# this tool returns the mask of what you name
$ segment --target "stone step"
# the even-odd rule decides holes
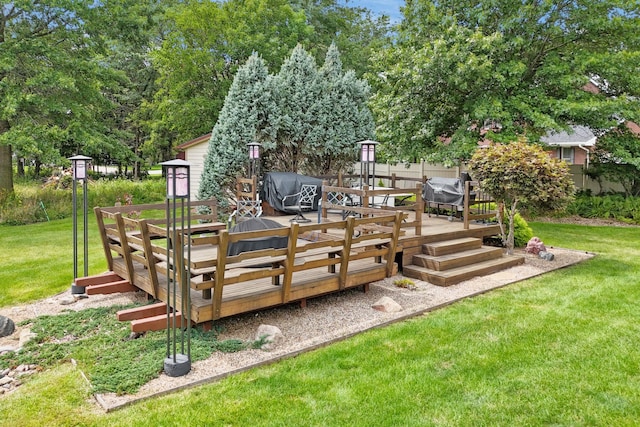
[[[412,261],[414,265],[432,269],[438,271],[442,271],[460,267],[502,257],[503,253],[502,248],[486,246],[482,246],[479,248],[439,256],[435,256],[424,254],[418,254],[413,256]]]
[[[461,238],[430,243],[423,245],[423,252],[432,256],[440,256],[463,251],[480,248],[482,245],[482,239],[471,237],[464,237],[466,238]]]
[[[486,275],[524,263],[524,257],[520,256],[504,256],[498,259],[494,259],[443,271],[439,271],[415,265],[408,265],[403,267],[402,274],[408,277],[429,282],[438,286],[449,286],[470,279],[474,277]]]

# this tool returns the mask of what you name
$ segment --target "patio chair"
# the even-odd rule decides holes
[[[287,212],[295,212],[296,216],[289,221],[293,222],[311,222],[309,218],[304,217],[303,212],[307,212],[313,210],[314,206],[314,202],[317,192],[317,185],[302,184],[300,192],[285,196],[282,200],[283,209]]]
[[[262,213],[262,201],[258,199],[259,200],[238,200],[234,212],[229,216],[228,223],[228,227],[231,227],[235,218],[235,223],[237,223],[248,219],[261,217]]]

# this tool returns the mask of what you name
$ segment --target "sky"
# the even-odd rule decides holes
[[[348,6],[358,6],[365,7],[376,13],[389,15],[392,23],[400,22],[401,18],[400,7],[405,5],[405,0],[348,0]]]

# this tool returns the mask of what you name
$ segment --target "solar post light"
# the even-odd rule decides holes
[[[365,185],[369,185],[369,178],[372,177],[373,178],[372,189],[375,189],[375,156],[376,146],[378,142],[370,140],[359,141],[360,147],[361,159],[361,188]],[[369,169],[372,168],[372,171]]]
[[[260,148],[261,144],[257,142],[251,142],[247,144],[248,148],[249,160],[249,177],[251,177],[258,174],[258,170],[260,157]]]
[[[164,371],[168,376],[175,377],[186,375],[191,370],[190,344],[191,326],[191,309],[189,265],[191,257],[190,228],[190,163],[177,159],[161,163],[165,173],[167,183],[166,198],[167,272],[167,341],[166,356],[164,362]],[[178,313],[180,318],[178,323]]]
[[[71,294],[78,295],[84,294],[86,290],[84,286],[76,286],[75,281],[78,277],[78,242],[77,197],[77,185],[78,181],[82,181],[83,195],[83,251],[84,277],[88,276],[88,209],[87,186],[87,172],[91,158],[83,155],[77,155],[69,158],[72,163],[72,199],[73,207],[72,211],[73,221],[73,258],[74,262],[73,267],[74,280],[71,286]]]

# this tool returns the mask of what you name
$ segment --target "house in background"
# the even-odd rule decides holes
[[[207,153],[211,132],[177,146],[178,153],[177,157],[190,163],[190,177],[191,199],[193,200],[197,199],[197,196],[203,171],[205,158]]]
[[[586,126],[574,125],[568,131],[554,132],[550,132],[539,139],[553,149],[549,151],[551,156],[564,160],[571,165],[578,165],[589,166],[589,155],[596,145],[597,138],[593,132]]]

